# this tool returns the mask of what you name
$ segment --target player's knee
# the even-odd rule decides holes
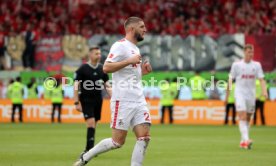
[[[145,135],[147,136],[139,137],[138,136],[137,141],[145,141],[146,143],[150,143],[149,142],[151,138],[149,135]]]
[[[91,127],[95,128],[96,124],[95,119],[94,118],[90,118],[86,120],[87,127],[91,128],[89,127]]]
[[[124,142],[119,143],[115,141],[112,139],[113,147],[113,149],[117,149],[122,147],[124,144]]]

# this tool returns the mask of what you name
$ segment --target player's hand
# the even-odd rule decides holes
[[[134,64],[132,65],[139,64],[142,62],[142,59],[141,55],[137,55],[139,54],[135,55],[129,58],[128,60],[129,64]]]
[[[149,62],[147,61],[145,61],[142,65],[142,74],[144,75],[149,73],[152,72],[152,68]]]
[[[82,108],[80,103],[76,105],[75,104],[75,109],[80,112],[82,112]]]

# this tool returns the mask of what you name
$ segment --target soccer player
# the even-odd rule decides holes
[[[250,44],[246,44],[244,48],[244,59],[238,62],[234,62],[232,65],[229,77],[226,99],[228,99],[229,93],[230,88],[231,90],[232,84],[232,79],[235,79],[236,83],[235,90],[235,99],[236,109],[239,119],[239,127],[241,138],[240,147],[246,149],[250,149],[253,141],[249,139],[249,135],[250,121],[251,117],[255,110],[255,79],[259,79],[261,84],[262,90],[262,96],[267,97],[266,84],[264,80],[264,76],[262,68],[260,63],[252,60],[254,53],[254,47]]]
[[[103,72],[103,65],[99,63],[101,56],[101,51],[99,47],[91,47],[88,58],[88,62],[80,66],[75,73],[74,99],[75,101],[74,103],[77,110],[83,112],[84,120],[85,118],[87,128],[86,145],[84,152],[86,152],[94,147],[95,134],[95,130],[97,122],[101,119],[101,112],[103,99],[102,98],[102,93],[101,93],[104,88],[100,88],[105,86],[109,95],[110,94],[108,81],[109,79],[107,74]]]
[[[148,144],[150,140],[150,128],[151,120],[149,111],[143,93],[141,78],[143,74],[149,74],[152,70],[150,64],[147,62],[142,63],[142,58],[139,49],[136,45],[138,42],[143,40],[146,32],[146,28],[142,19],[137,17],[130,17],[125,21],[124,26],[126,34],[124,39],[119,40],[112,45],[109,55],[105,62],[103,69],[105,73],[112,73],[112,89],[111,106],[112,118],[111,122],[112,134],[112,138],[106,138],[101,141],[93,148],[83,155],[81,157],[73,166],[82,166],[95,157],[95,156],[108,151],[122,147],[125,141],[129,128],[132,128],[135,134],[137,139],[132,155],[131,162],[131,166],[141,166],[144,159],[144,155]]]

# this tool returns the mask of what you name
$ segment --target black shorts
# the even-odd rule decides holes
[[[96,100],[90,99],[92,100],[80,100],[80,101],[82,108],[83,115],[85,120],[89,119],[90,118],[95,118],[96,122],[97,121],[101,119],[102,100]]]

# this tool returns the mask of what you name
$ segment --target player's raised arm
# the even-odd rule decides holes
[[[112,73],[117,71],[131,64],[139,64],[141,61],[141,57],[140,55],[136,55],[134,56],[133,56],[127,59],[121,61],[115,62],[117,61],[112,61],[108,60],[111,58],[108,58],[104,64],[103,69],[104,72],[107,73]]]

